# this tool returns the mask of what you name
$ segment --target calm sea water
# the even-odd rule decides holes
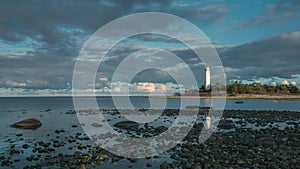
[[[65,111],[74,109],[73,102],[71,97],[6,97],[2,97],[0,100],[0,112],[15,111],[25,110],[30,111],[36,112],[41,111],[48,109],[52,109],[54,111]],[[226,109],[255,110],[261,110],[300,111],[300,99],[282,100],[260,99],[244,99],[244,104],[235,104],[236,100],[226,100],[225,110]],[[150,102],[148,97],[130,97],[131,104],[136,108],[150,108],[151,106]],[[110,109],[116,107],[111,97],[97,97],[97,101],[99,108]],[[181,99],[168,99],[166,104],[166,108],[171,109],[180,108]],[[79,100],[84,103],[85,107],[83,108],[98,108],[91,105],[91,98],[87,97],[83,97]],[[184,103],[183,108],[187,106],[193,105],[197,105],[198,99],[185,99]],[[200,99],[200,106],[206,106],[210,99]],[[120,97],[121,108],[129,108],[121,102],[127,98]],[[159,102],[165,100],[157,98],[156,100]]]

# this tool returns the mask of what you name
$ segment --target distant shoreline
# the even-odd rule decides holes
[[[199,99],[197,98],[206,99],[212,99],[210,98],[219,99],[230,99],[234,100],[245,99],[300,99],[300,95],[245,95],[227,96],[192,96],[185,95],[183,96],[157,96],[160,98],[177,99]]]
[[[130,95],[129,97],[144,97],[158,98],[177,99],[209,99],[213,98],[218,99],[230,99],[234,100],[245,99],[300,99],[300,95],[256,95],[250,94],[252,95],[246,94],[242,94],[244,95],[228,96],[230,95],[224,96],[213,96],[205,95],[195,96],[191,95],[175,96],[170,95],[168,96],[145,96],[141,95],[141,96]],[[0,96],[0,98],[72,98],[72,96]],[[108,95],[106,96],[73,96],[73,97],[78,98],[82,98],[89,97],[87,98],[100,97],[113,97]],[[127,97],[129,96],[122,95],[119,95],[114,97]]]

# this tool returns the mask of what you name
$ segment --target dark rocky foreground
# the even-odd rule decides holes
[[[96,168],[160,168],[164,169],[171,168],[189,168],[193,169],[208,168],[300,168],[300,112],[281,111],[250,111],[228,110],[225,111],[218,127],[211,137],[204,143],[199,143],[198,138],[203,126],[203,120],[207,110],[201,110],[197,121],[193,128],[181,143],[162,155],[143,159],[131,158],[126,158],[114,155],[94,145],[92,141],[81,131],[80,126],[75,124],[71,126],[79,131],[71,134],[67,129],[57,129],[53,132],[49,132],[47,139],[43,138],[35,138],[34,141],[26,142],[26,138],[19,134],[6,140],[9,145],[9,149],[1,153],[0,158],[1,168],[69,168],[73,169]],[[129,127],[124,126],[126,122],[115,124],[115,130],[126,133],[130,136],[139,137],[150,137],[164,132],[178,113],[178,110],[166,110],[160,118],[161,125],[157,126],[150,124],[136,125],[132,123]],[[114,118],[119,119],[121,118],[117,111],[106,111],[106,113],[111,115],[107,120],[114,126]],[[92,124],[98,128],[103,127],[98,124]],[[68,112],[63,115],[73,114],[76,112]]]

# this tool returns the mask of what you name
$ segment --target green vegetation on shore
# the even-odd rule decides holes
[[[226,85],[218,83],[213,86],[211,86],[211,90],[210,91],[206,91],[204,85],[199,88],[199,90],[195,89],[194,90],[190,90],[187,92],[183,94],[179,93],[174,93],[174,95],[169,97],[195,97],[199,96],[204,98],[207,97],[225,97],[234,99],[235,98],[265,98],[269,99],[280,98],[280,99],[287,98],[291,99],[296,98],[300,98],[300,92],[299,87],[298,89],[296,85],[285,85],[283,84],[275,86],[267,85],[263,85],[259,83],[245,84],[236,81],[235,83]]]
[[[227,93],[230,94],[236,95],[237,94],[259,94],[264,95],[283,94],[299,94],[299,89],[294,85],[280,85],[276,86],[264,85],[259,84],[261,83],[243,84],[242,83],[237,81],[233,84],[231,84],[226,86],[227,90]]]

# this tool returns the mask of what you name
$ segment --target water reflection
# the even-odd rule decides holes
[[[210,129],[211,127],[211,117],[207,115],[206,116],[206,121],[205,125],[206,129]]]

